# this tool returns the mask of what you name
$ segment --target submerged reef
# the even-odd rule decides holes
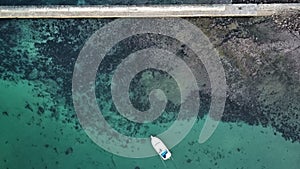
[[[243,18],[192,18],[186,19],[199,27],[207,36],[219,52],[225,70],[228,89],[223,122],[243,122],[249,125],[261,125],[265,127],[271,126],[274,130],[282,134],[285,139],[300,143],[300,126],[299,122],[300,102],[300,47],[299,22],[292,20],[285,21],[290,17],[299,18],[299,13],[295,12],[271,17]],[[39,20],[0,20],[0,62],[1,80],[15,82],[26,80],[29,84],[34,85],[33,90],[42,87],[36,84],[43,84],[45,91],[50,94],[46,96],[43,92],[37,93],[36,98],[51,97],[56,104],[33,105],[28,103],[25,108],[41,117],[46,117],[70,125],[76,130],[80,129],[72,103],[72,74],[77,57],[86,40],[96,31],[113,20],[107,19],[67,19],[63,20],[43,19]],[[138,36],[134,36],[121,42],[114,47],[100,66],[97,75],[96,85],[99,108],[104,110],[106,120],[116,129],[126,135],[141,137],[151,134],[148,124],[139,124],[131,122],[120,116],[113,104],[109,93],[113,71],[127,55],[135,51],[152,46],[170,50],[194,68],[193,73],[200,74],[203,79],[197,79],[201,104],[198,118],[203,118],[208,112],[210,104],[210,84],[207,73],[202,64],[188,47],[171,38],[152,34],[146,34]],[[150,107],[148,98],[149,92],[156,86],[163,88],[168,98],[168,103],[162,117],[152,122],[159,127],[155,130],[161,132],[170,125],[177,115],[180,105],[178,86],[172,77],[163,72],[149,69],[142,72],[135,77],[130,88],[130,98],[136,108],[142,110],[146,110]],[[72,146],[65,149],[65,154],[71,154],[73,150]],[[3,110],[1,116],[11,116],[10,112]],[[44,126],[36,119],[34,124]]]
[[[271,17],[255,18],[218,19],[206,20],[211,24],[205,25],[205,30],[212,29],[207,32],[209,37],[223,56],[222,60],[226,73],[227,84],[229,88],[225,108],[225,112],[222,120],[228,122],[243,121],[251,125],[271,126],[276,130],[280,132],[284,138],[294,141],[299,141],[300,125],[299,127],[300,99],[299,95],[300,93],[300,76],[299,72],[300,64],[300,40],[298,24],[299,17],[299,11],[291,11],[291,12],[279,14]],[[288,18],[296,18],[294,19],[286,19]],[[197,23],[197,20],[192,22]]]

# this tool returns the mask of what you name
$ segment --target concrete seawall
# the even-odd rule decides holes
[[[300,4],[294,3],[288,4],[226,4],[204,5],[162,5],[140,6],[68,6],[0,6],[0,18],[109,18],[152,17],[212,17],[235,16],[268,16],[280,11],[285,10],[300,10]]]

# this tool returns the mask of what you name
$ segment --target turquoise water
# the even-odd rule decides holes
[[[128,158],[115,155],[103,149],[92,141],[86,134],[78,120],[72,100],[72,75],[75,63],[80,51],[87,40],[95,31],[113,21],[111,20],[56,20],[52,19],[34,20],[0,20],[0,27],[0,70],[1,74],[0,85],[0,168],[85,168],[116,169],[120,168],[137,169],[166,168],[197,168],[278,169],[286,168],[297,169],[300,164],[300,129],[299,124],[300,102],[299,76],[297,72],[299,68],[299,39],[288,31],[275,28],[274,22],[269,18],[199,18],[187,19],[199,27],[206,35],[219,52],[226,75],[226,80],[228,88],[223,118],[213,135],[205,143],[199,144],[197,140],[207,115],[211,99],[210,92],[210,84],[202,64],[195,61],[195,70],[203,76],[205,80],[197,82],[200,87],[200,107],[197,119],[192,129],[180,143],[171,149],[173,159],[163,163],[158,156],[143,158]],[[121,58],[125,57],[133,51],[150,46],[157,46],[175,51],[180,58],[193,58],[193,54],[187,57],[188,51],[181,43],[170,38],[157,35],[138,35],[119,43],[112,50],[103,64],[103,68],[99,68],[96,80],[96,94],[99,107],[104,113],[111,126],[124,135],[135,137],[147,137],[151,134],[159,134],[172,125],[177,114],[180,104],[178,90],[175,80],[165,72],[150,70],[145,71],[136,76],[130,88],[130,98],[137,109],[146,110],[150,107],[148,99],[149,93],[154,85],[165,90],[169,102],[166,109],[158,120],[144,125],[128,121],[114,108],[109,92],[113,70],[119,63]]]

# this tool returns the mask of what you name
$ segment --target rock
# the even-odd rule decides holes
[[[67,150],[65,152],[66,155],[73,153],[73,149],[74,148],[71,147],[67,148]]]

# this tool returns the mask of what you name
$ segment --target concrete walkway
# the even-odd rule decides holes
[[[289,4],[226,4],[204,5],[163,5],[141,6],[97,6],[99,5],[91,6],[0,6],[0,18],[114,18],[147,17],[203,17],[207,16],[211,17],[230,16],[267,16],[283,10],[289,10],[291,9],[300,10],[300,4],[294,3]]]

